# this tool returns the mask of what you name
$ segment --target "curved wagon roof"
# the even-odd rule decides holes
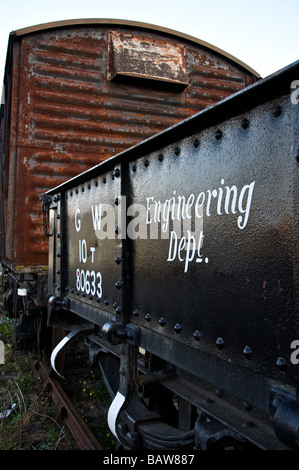
[[[62,28],[70,26],[91,25],[106,25],[127,26],[151,30],[167,34],[168,35],[177,36],[178,38],[187,40],[211,50],[229,59],[257,77],[257,78],[261,77],[258,73],[246,64],[227,52],[207,42],[187,34],[171,29],[160,26],[142,22],[119,19],[91,18],[93,19],[72,19],[40,24],[12,31],[11,35],[22,36],[41,31],[58,28]]]

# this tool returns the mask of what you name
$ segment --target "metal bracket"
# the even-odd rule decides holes
[[[43,194],[40,197],[41,202],[42,200],[42,206],[43,222],[44,232],[46,237],[50,237],[54,234],[48,232],[49,218],[49,213],[48,213],[50,205],[52,202],[52,197],[48,195]]]
[[[134,325],[128,324],[124,327],[119,323],[113,321],[105,323],[102,329],[102,333],[105,338],[109,343],[113,345],[117,345],[125,342],[133,346],[139,346],[139,334],[140,332],[138,327]]]
[[[48,301],[51,308],[56,309],[64,308],[64,309],[68,310],[69,306],[69,299],[67,298],[56,296],[51,296]]]
[[[272,398],[270,412],[274,419],[274,427],[276,435],[279,440],[291,448],[298,450],[299,448],[299,402],[294,395],[288,390],[281,388],[276,388],[271,391]]]
[[[126,444],[118,430],[120,429],[117,423],[121,413],[127,406],[133,393],[137,375],[137,353],[139,342],[139,327],[129,324],[124,327],[120,324],[116,322],[108,322],[103,326],[102,333],[111,344],[119,344],[124,343],[121,348],[120,363],[120,370],[119,368],[120,378],[119,389],[108,411],[108,422],[110,430],[121,443]]]

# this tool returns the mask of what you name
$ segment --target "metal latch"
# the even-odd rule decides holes
[[[52,200],[51,196],[50,196],[43,194],[39,197],[42,202],[43,225],[45,235],[47,236],[45,237],[50,237],[54,234],[49,233],[48,229],[49,221],[49,209],[51,202],[52,204]]]
[[[58,309],[62,308],[67,309],[69,308],[69,299],[67,298],[56,296],[51,296],[48,301],[50,306],[54,309]]]
[[[113,345],[117,345],[125,342],[129,344],[134,346],[138,346],[139,342],[139,328],[134,325],[128,324],[124,327],[119,323],[113,321],[105,323],[102,329],[102,333],[104,337],[109,343]]]

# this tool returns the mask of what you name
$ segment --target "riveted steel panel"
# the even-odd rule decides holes
[[[56,278],[56,283],[61,286],[61,291],[67,294],[74,305],[80,303],[80,310],[83,314],[82,304],[91,309],[99,309],[109,315],[117,315],[120,319],[123,312],[122,297],[123,284],[122,259],[122,242],[118,229],[121,213],[117,210],[118,204],[117,196],[121,194],[119,167],[105,174],[105,176],[90,181],[86,184],[79,185],[73,188],[63,196],[62,211],[61,215],[63,226],[61,233],[61,257],[64,263],[60,273]],[[93,318],[96,323],[101,323],[101,317],[97,315]]]
[[[294,202],[296,194],[293,181],[294,171],[298,171],[291,149],[295,122],[292,116],[292,105],[288,96],[278,101],[272,101],[249,112],[165,147],[130,164],[131,204],[138,202],[144,209],[143,217],[146,221],[143,231],[133,232],[131,267],[132,271],[131,308],[131,321],[164,337],[167,345],[172,341],[217,357],[221,360],[277,378],[283,376],[276,362],[282,356],[289,364],[288,371],[283,372],[295,387],[299,375],[290,362],[291,345],[299,330],[294,279],[294,255],[297,245],[294,241],[297,235],[294,225]],[[279,105],[283,110],[277,118],[272,113]]]
[[[258,385],[261,376],[268,391],[272,380],[296,388],[298,384],[298,369],[291,359],[293,342],[298,337],[298,265],[299,226],[298,217],[299,184],[298,165],[298,105],[291,102],[290,85],[298,73],[298,62],[281,72],[174,126],[52,190],[47,194],[66,193],[97,178],[104,178],[120,164],[121,194],[125,199],[125,238],[122,230],[123,300],[122,322],[132,323],[140,328],[140,346],[166,360],[267,410],[269,395]],[[94,243],[94,228],[90,220],[90,232],[86,232],[88,246]],[[111,201],[112,195],[103,194],[103,202]],[[65,252],[66,257],[72,256],[69,243]],[[238,387],[239,380],[244,380],[248,387]],[[93,199],[88,199],[87,208]]]

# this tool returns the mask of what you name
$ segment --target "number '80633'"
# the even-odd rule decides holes
[[[77,291],[80,291],[92,296],[96,296],[100,299],[102,296],[102,276],[101,272],[96,272],[93,270],[91,271],[77,268],[76,273],[76,287]]]

